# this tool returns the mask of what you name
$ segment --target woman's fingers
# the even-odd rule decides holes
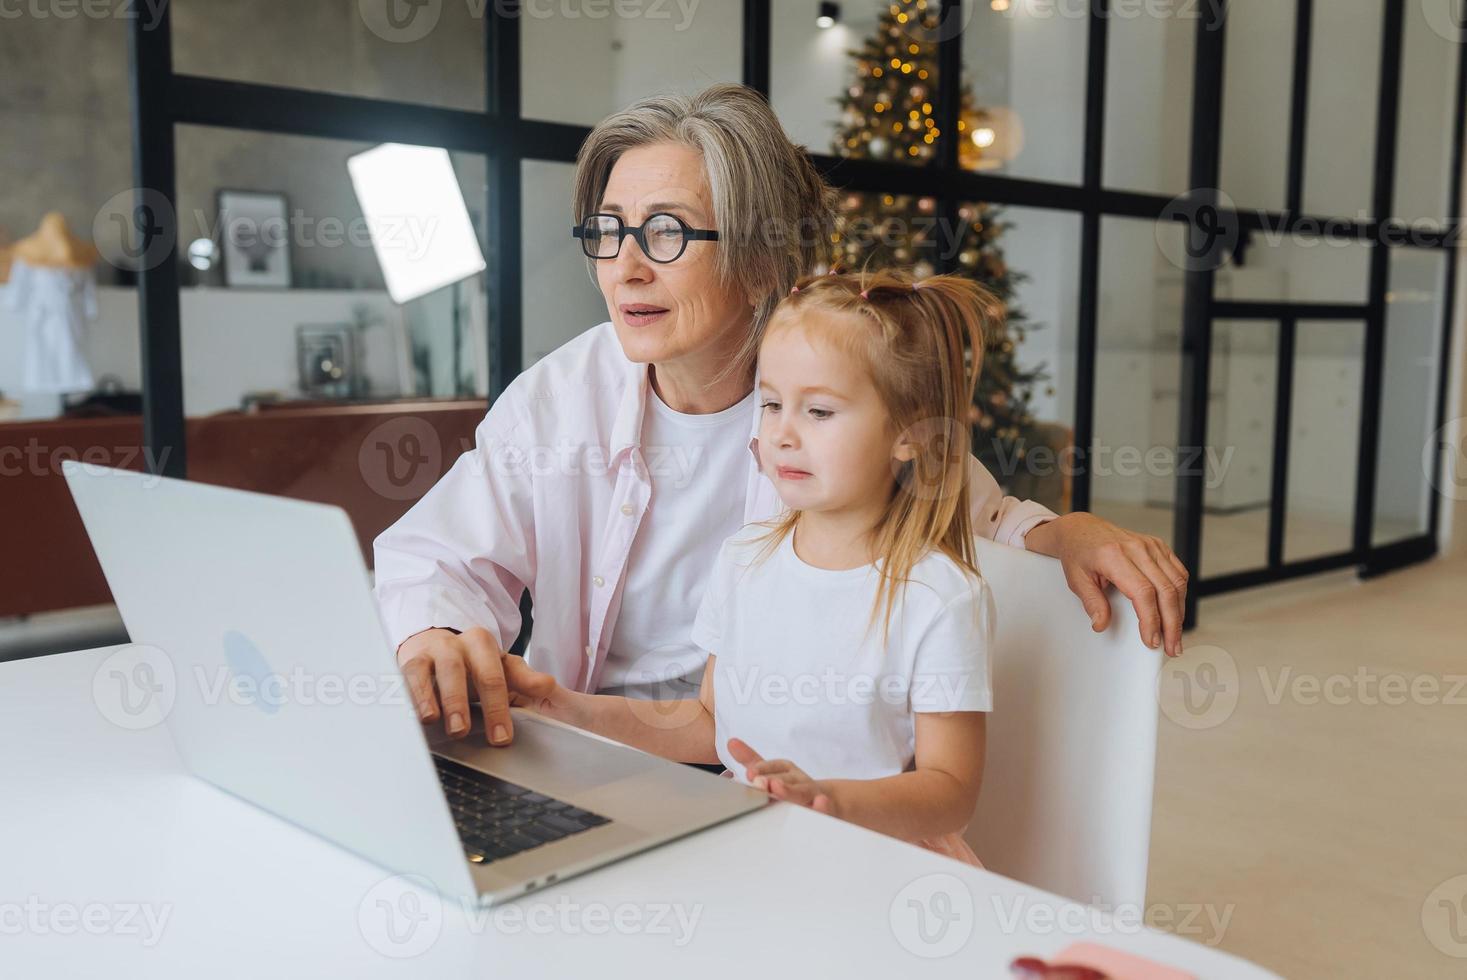
[[[1169,569],[1164,568],[1158,546],[1165,547],[1156,539],[1144,539],[1132,552],[1135,564],[1150,582],[1155,593],[1162,629],[1161,639],[1163,648],[1169,657],[1180,653],[1181,638],[1184,613],[1181,595],[1173,582],[1172,573]]]
[[[469,703],[464,658],[454,644],[435,645],[430,651],[439,695],[446,720],[445,729],[450,736],[457,737],[468,732],[470,725]]]
[[[457,638],[472,677],[485,718],[485,733],[491,744],[504,745],[509,743],[513,736],[513,724],[509,707],[509,696],[502,651],[491,633],[482,627],[468,630]]]
[[[1118,543],[1106,547],[1099,555],[1093,571],[1112,583],[1130,600],[1137,614],[1139,631],[1143,642],[1148,646],[1160,649],[1162,617],[1155,585],[1137,564],[1136,557],[1146,552],[1139,545],[1134,549]]]
[[[446,629],[430,629],[407,639],[399,649],[399,661],[414,704],[421,719],[428,724],[444,717],[447,734],[456,737],[469,732],[472,723],[470,700],[476,695],[485,716],[485,736],[492,745],[509,745],[515,734],[510,706],[522,699],[541,700],[553,697],[558,687],[554,676],[531,669],[521,658],[504,653],[492,633],[481,626],[456,634]]]
[[[1177,625],[1175,635],[1168,631],[1167,653],[1172,656],[1179,656],[1183,651],[1181,639],[1182,625],[1185,620],[1186,600],[1188,576],[1184,565],[1167,544],[1159,538],[1152,538],[1150,544],[1151,554],[1163,579],[1170,584],[1174,597]]]
[[[435,723],[441,716],[440,704],[434,688],[434,666],[433,651],[447,640],[456,637],[451,630],[431,628],[415,634],[402,642],[398,647],[397,658],[416,710],[423,723]]]
[[[424,656],[411,656],[400,665],[416,711],[422,723],[435,723],[441,715],[433,684],[433,671],[431,658]]]
[[[1180,604],[1184,612],[1190,576],[1184,564],[1171,548],[1158,540],[1159,549],[1164,552],[1165,561],[1161,563],[1164,571],[1170,573],[1172,582],[1178,591]],[[1182,650],[1179,644],[1178,653]]]

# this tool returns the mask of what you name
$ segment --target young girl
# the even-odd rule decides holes
[[[776,521],[748,525],[724,541],[693,627],[692,639],[709,654],[697,700],[652,702],[566,691],[550,675],[527,673],[515,683],[512,702],[679,762],[721,762],[734,774],[771,795],[979,864],[961,836],[975,808],[984,763],[985,712],[991,708],[989,661],[994,616],[991,593],[975,566],[967,486],[968,416],[987,326],[1003,314],[993,295],[972,281],[944,275],[918,282],[895,273],[809,277],[795,286],[768,323],[758,359],[759,463],[788,508]]]

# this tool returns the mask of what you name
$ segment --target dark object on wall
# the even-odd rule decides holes
[[[103,375],[97,382],[93,390],[76,401],[67,404],[63,412],[64,418],[104,418],[120,416],[134,416],[141,413],[143,397],[140,392],[126,390],[120,378],[114,375]]]
[[[225,189],[217,192],[218,219],[225,284],[230,287],[291,288],[291,258],[287,199],[283,193]]]
[[[303,324],[296,327],[296,344],[300,391],[306,397],[346,399],[359,394],[359,352],[354,325],[347,323],[333,324]]]

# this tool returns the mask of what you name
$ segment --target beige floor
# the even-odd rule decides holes
[[[1467,959],[1448,957],[1438,945],[1467,958],[1467,876],[1467,836],[1467,682],[1457,691],[1455,677],[1467,676],[1467,560],[1435,561],[1363,583],[1347,572],[1211,598],[1199,605],[1200,628],[1186,637],[1189,682],[1164,674],[1148,912],[1180,920],[1196,905],[1230,918],[1219,945],[1290,978],[1411,978],[1467,976]],[[1458,911],[1461,931],[1453,935],[1447,916]]]

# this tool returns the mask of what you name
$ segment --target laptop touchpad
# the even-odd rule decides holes
[[[483,715],[475,707],[473,727],[468,735],[458,740],[445,736],[441,723],[425,727],[433,751],[478,767],[504,779],[533,787],[555,797],[580,792],[648,771],[659,761],[639,751],[536,718],[532,712],[514,709],[514,741],[506,749],[487,745],[484,738]]]

